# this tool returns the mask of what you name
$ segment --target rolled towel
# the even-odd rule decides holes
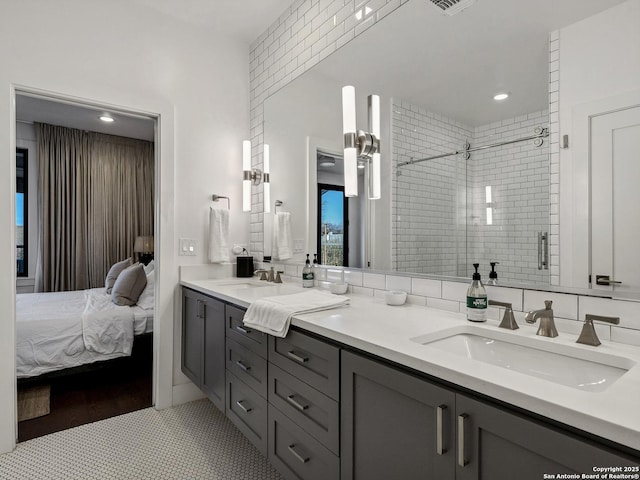
[[[275,219],[273,227],[273,250],[274,260],[286,260],[292,258],[293,254],[291,220],[291,212],[277,212],[275,215]]]
[[[291,318],[296,315],[346,306],[350,304],[350,298],[316,290],[306,292],[268,297],[256,300],[250,305],[243,319],[244,324],[253,328],[277,337],[285,337],[289,329]]]
[[[208,258],[211,263],[221,263],[230,261],[230,257],[228,244],[229,230],[229,210],[221,208],[210,207],[209,228],[209,251]]]

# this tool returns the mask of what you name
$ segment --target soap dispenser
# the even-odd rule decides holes
[[[491,267],[491,271],[489,274],[489,280],[487,284],[488,285],[497,285],[498,274],[495,270],[495,265],[499,264],[499,262],[490,262]]]
[[[314,273],[311,267],[310,259],[309,258],[309,254],[307,254],[306,257],[305,265],[302,272],[302,286],[306,288],[310,288],[314,286]]]
[[[472,282],[467,291],[467,320],[474,322],[485,322],[487,319],[487,307],[488,303],[486,290],[481,280],[481,275],[478,273],[479,263],[474,263],[475,272],[472,278]]]

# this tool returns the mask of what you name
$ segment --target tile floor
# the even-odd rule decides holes
[[[207,400],[201,400],[161,411],[149,408],[66,430],[20,443],[14,452],[0,456],[0,480],[106,479],[229,480],[278,480],[282,478],[271,465],[248,441],[224,415]]]

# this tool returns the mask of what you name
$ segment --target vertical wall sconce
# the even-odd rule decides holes
[[[492,188],[489,184],[485,187],[486,211],[486,225],[493,225],[493,209],[492,192]]]
[[[243,143],[243,212],[251,212],[251,185],[258,185],[264,181],[264,208],[266,213],[270,212],[270,170],[269,145],[265,144],[263,148],[264,171],[251,168],[251,142],[246,139]]]
[[[380,132],[380,103],[379,96],[373,95],[368,96],[369,118],[369,133],[356,129],[355,87],[351,86],[344,86],[342,92],[344,151],[344,171],[345,197],[354,197],[358,195],[358,184],[357,177],[358,157],[363,158],[369,162],[370,181],[369,186],[369,199],[380,199],[380,144],[379,140]]]
[[[251,158],[251,142],[246,139],[243,143],[243,212],[247,212],[251,211],[251,185],[252,181]]]
[[[270,197],[270,150],[268,144],[264,144],[263,149],[263,164],[264,162],[263,180],[264,184],[263,189],[263,196],[264,212],[269,214],[271,210],[270,206],[271,202]]]

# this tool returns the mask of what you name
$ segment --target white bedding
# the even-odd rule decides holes
[[[86,291],[88,296],[103,295],[108,298],[104,293],[104,287],[82,291],[26,294],[17,294],[16,317],[17,354],[16,360],[18,377],[23,378],[106,359],[127,355],[121,351],[114,351],[110,353],[99,353],[88,350],[83,339],[82,315],[87,306]],[[133,331],[135,335],[151,331],[153,323],[153,310],[144,310],[139,307],[125,307],[133,313]]]

